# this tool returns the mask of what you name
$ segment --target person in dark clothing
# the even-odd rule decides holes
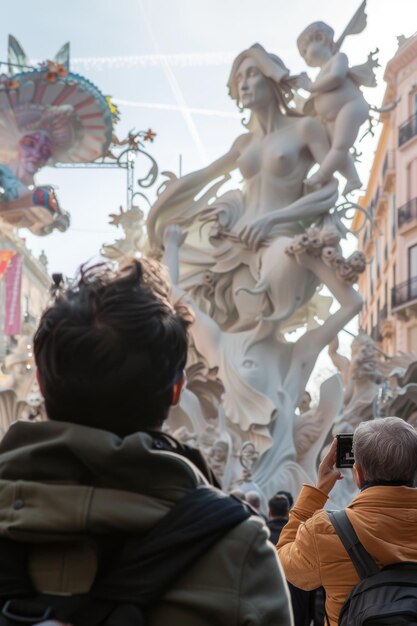
[[[161,432],[171,406],[179,402],[187,358],[188,328],[193,319],[185,304],[171,305],[166,271],[158,262],[141,258],[116,271],[103,265],[82,269],[80,280],[64,291],[56,280],[56,298],[43,314],[33,344],[39,384],[45,399],[47,421],[35,423],[19,421],[12,425],[0,444],[0,580],[0,609],[2,626],[6,612],[17,623],[40,624],[44,615],[74,625],[144,624],[154,626],[165,623],[193,626],[293,625],[287,588],[263,521],[244,506],[211,485],[215,479],[200,453]]]
[[[275,545],[277,544],[282,530],[288,521],[289,511],[293,502],[292,496],[289,492],[281,491],[268,500],[269,518],[267,525],[270,531],[270,541]],[[310,626],[311,620],[314,619],[314,624],[317,624],[314,613],[315,592],[306,592],[288,583],[290,591],[295,626]]]
[[[289,504],[289,509],[291,509],[292,508],[294,503],[294,499],[291,493],[287,491],[283,490],[279,490],[276,495],[283,495],[287,497]]]
[[[268,501],[268,506],[269,510],[268,514],[269,518],[267,525],[270,531],[270,540],[275,546],[277,543],[282,529],[288,521],[289,509],[289,503],[288,498],[284,495],[276,494]]]

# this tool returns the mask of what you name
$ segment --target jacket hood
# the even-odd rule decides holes
[[[32,423],[17,422],[9,430],[0,445],[0,535],[27,541],[69,539],[75,535],[90,533],[123,532],[141,533],[153,526],[172,506],[190,490],[207,482],[197,468],[186,459],[170,451],[152,449],[152,437],[146,433],[136,433],[123,439],[110,432],[67,423],[51,422]]]
[[[364,490],[354,499],[346,510],[349,518],[360,540],[371,555],[377,555],[377,559],[382,565],[403,560],[412,561],[417,561],[417,542],[409,540],[414,537],[417,524],[417,489],[404,486],[373,486]]]

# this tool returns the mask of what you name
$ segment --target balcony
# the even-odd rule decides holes
[[[390,150],[386,153],[385,157],[382,170],[382,187],[383,191],[389,193],[393,191],[394,184],[395,180],[395,154],[394,150]]]
[[[397,313],[401,310],[408,309],[413,311],[417,310],[417,277],[413,277],[404,282],[399,284],[392,288],[391,299],[391,307],[393,312]]]
[[[417,135],[417,112],[409,118],[399,127],[398,132],[398,143],[399,147],[400,147],[412,138]]]
[[[403,205],[398,208],[398,227],[400,228],[417,220],[417,198],[413,198]]]

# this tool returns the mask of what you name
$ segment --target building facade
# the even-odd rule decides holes
[[[399,351],[417,352],[417,34],[407,39],[400,37],[398,50],[387,65],[384,77],[387,84],[383,105],[399,101],[394,109],[381,115],[382,129],[370,174],[366,192],[359,202],[368,212],[370,220],[365,219],[363,212],[356,212],[352,229],[359,230],[358,248],[365,253],[368,263],[366,271],[360,276],[359,289],[364,298],[365,303],[360,319],[360,327],[375,339],[386,354],[392,355]]]

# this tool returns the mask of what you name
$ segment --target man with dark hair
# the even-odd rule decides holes
[[[270,531],[270,539],[273,544],[276,545],[282,529],[288,521],[289,509],[289,505],[288,498],[282,494],[275,494],[268,502],[269,513],[268,511],[269,519],[267,525]]]
[[[26,624],[41,622],[43,616],[82,626],[104,624],[127,626],[140,624],[145,611],[149,626],[166,623],[191,626],[292,623],[288,601],[288,592],[262,520],[250,514],[246,506],[209,485],[213,478],[201,456],[160,432],[171,405],[179,401],[187,355],[187,327],[191,320],[187,310],[175,310],[168,298],[169,287],[162,265],[142,258],[116,273],[99,266],[84,272],[78,284],[58,294],[54,303],[43,314],[34,341],[35,360],[49,420],[42,423],[18,422],[11,427],[0,445],[0,596],[1,624],[11,624],[23,617]]]

